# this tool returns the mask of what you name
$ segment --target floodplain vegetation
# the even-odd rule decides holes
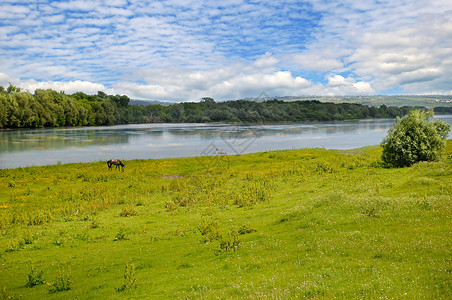
[[[452,288],[452,144],[448,141],[446,158],[438,162],[421,162],[407,168],[386,168],[381,161],[381,150],[378,146],[349,151],[310,149],[265,152],[246,155],[127,161],[125,171],[109,171],[105,162],[70,164],[0,170],[0,299],[35,299],[48,298],[65,299],[128,298],[223,299],[364,298],[450,299]]]

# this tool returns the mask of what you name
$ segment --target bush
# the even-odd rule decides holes
[[[49,293],[53,293],[61,291],[67,291],[71,289],[72,282],[71,281],[71,270],[69,266],[67,266],[67,270],[66,271],[62,264],[59,264],[58,267],[56,274],[56,281],[53,283],[49,284]]]
[[[127,239],[127,235],[126,231],[127,229],[125,224],[121,224],[118,232],[115,237],[114,241],[126,240]]]
[[[129,208],[123,208],[121,212],[120,211],[119,216],[123,217],[136,216],[139,214],[131,207]]]
[[[388,131],[388,135],[384,138],[381,144],[383,151],[382,157],[383,161],[389,165],[396,167],[405,167],[421,161],[438,161],[445,152],[446,139],[451,126],[441,120],[429,121],[429,118],[433,117],[433,112],[427,112],[419,110],[413,110],[402,118],[397,117],[393,128]]]
[[[135,268],[134,264],[126,264],[124,276],[124,283],[121,287],[117,288],[116,289],[117,292],[121,292],[126,290],[135,289],[136,287]]]
[[[37,271],[32,263],[29,260],[29,268],[30,266],[29,272],[27,276],[27,281],[25,285],[27,287],[33,287],[37,285],[43,284],[45,283],[42,277],[43,277],[43,271]]]

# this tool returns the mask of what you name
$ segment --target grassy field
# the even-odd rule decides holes
[[[448,141],[448,155],[443,162],[417,164],[409,168],[396,169],[382,168],[380,160],[381,148],[373,147],[343,152],[313,149],[267,152],[246,155],[157,160],[127,161],[125,171],[109,171],[105,162],[61,165],[0,170],[0,299],[28,299],[55,298],[61,299],[130,298],[224,299],[351,298],[451,299],[452,290],[452,142]]]

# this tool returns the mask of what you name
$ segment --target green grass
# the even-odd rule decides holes
[[[262,299],[313,298],[369,298],[448,299],[452,293],[452,144],[449,140],[447,158],[441,162],[417,164],[409,168],[389,169],[380,166],[381,148],[375,147],[343,152],[311,149],[268,152],[237,156],[128,161],[124,172],[108,171],[106,163],[73,164],[0,170],[0,297],[29,299],[50,298],[182,298],[186,299],[213,298],[233,299],[248,298]]]

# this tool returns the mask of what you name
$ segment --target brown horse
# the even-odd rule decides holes
[[[122,166],[122,171],[124,171],[125,164],[119,160],[115,159],[109,159],[111,160],[107,161],[107,165],[110,171],[112,169],[112,165],[115,165],[116,167],[116,169],[121,169]]]

